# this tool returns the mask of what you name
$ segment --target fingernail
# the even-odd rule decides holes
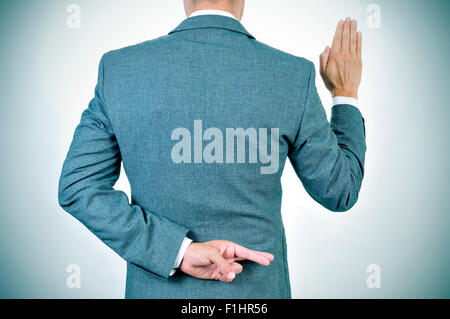
[[[235,278],[235,273],[234,272],[230,272],[227,276],[229,280],[230,279],[231,280]]]

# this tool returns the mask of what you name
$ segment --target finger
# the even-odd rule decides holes
[[[274,260],[274,256],[271,254],[266,252],[256,251],[255,252],[262,255],[268,259],[269,261],[273,261]]]
[[[333,40],[331,51],[332,54],[336,54],[341,52],[342,36],[344,21],[342,20],[340,20],[336,29],[336,31]]]
[[[232,269],[231,265],[221,256],[219,252],[216,252],[218,253],[214,254],[210,257],[212,262],[217,266],[220,272],[223,276],[225,282],[230,282],[235,278],[235,274]]]
[[[320,70],[323,75],[326,71],[326,68],[327,66],[330,53],[330,49],[328,46],[324,49],[326,50],[320,55]]]
[[[271,260],[273,260],[274,256],[270,254],[251,250],[239,245],[235,244],[235,253],[237,257],[240,257],[266,266],[270,264]]]
[[[218,276],[217,277],[216,279],[222,282],[228,283],[231,282],[228,278],[220,273],[216,275]]]
[[[349,53],[350,51],[350,34],[351,22],[350,18],[347,18],[344,23],[343,31],[342,36],[342,42],[341,53]]]
[[[235,262],[231,263],[231,265],[232,269],[235,274],[240,274],[243,270],[243,266],[241,264]]]
[[[235,274],[240,274],[243,270],[243,266],[240,264],[235,262],[231,262],[230,264],[232,269]],[[217,279],[223,282],[230,282],[231,280],[222,274],[220,273],[217,274]]]
[[[356,20],[352,20],[351,25],[351,29],[350,34],[351,32],[350,39],[350,53],[352,54],[356,54],[357,50],[357,22]]]
[[[357,35],[357,53],[360,58],[361,58],[362,50],[362,43],[363,45],[362,39],[363,41],[362,36],[362,32],[358,32]]]
[[[268,260],[269,262],[269,263],[274,260],[274,256],[272,254],[264,252],[252,250],[250,250],[251,253],[255,253],[261,257],[262,257]]]
[[[227,283],[231,283],[234,279],[231,280],[227,277],[220,273],[218,273],[216,279],[222,282]]]

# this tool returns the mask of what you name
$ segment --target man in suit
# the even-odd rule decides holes
[[[361,54],[362,39],[355,20],[340,21],[332,45],[322,53],[320,70],[326,86],[333,95],[332,119],[329,123],[315,87],[315,68],[311,62],[274,49],[257,41],[240,23],[244,9],[244,0],[184,0],[187,19],[166,36],[105,54],[101,59],[95,96],[82,115],[63,167],[59,187],[59,204],[127,261],[126,298],[291,298],[285,233],[281,216],[281,176],[288,157],[309,195],[325,207],[336,212],[347,211],[356,203],[364,174],[365,140],[364,120],[356,105],[362,67]],[[131,186],[131,205],[125,193],[113,189],[119,177],[122,161]]]

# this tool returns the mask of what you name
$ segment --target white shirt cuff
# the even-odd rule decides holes
[[[358,100],[354,98],[349,97],[337,96],[335,97],[333,97],[333,106],[342,104],[346,104],[351,105],[357,108],[358,108]]]
[[[192,242],[192,240],[186,237],[185,237],[182,243],[178,253],[175,260],[172,271],[171,270],[170,276],[174,276],[173,275],[176,271],[177,268],[179,268],[184,256],[187,249]]]

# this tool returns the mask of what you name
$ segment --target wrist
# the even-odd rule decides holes
[[[190,239],[186,237],[183,241],[180,248],[173,267],[175,269],[180,268],[182,263],[183,262],[186,255],[190,246],[192,245],[193,241]]]
[[[335,89],[332,93],[332,97],[347,97],[351,98],[358,99],[358,92],[356,91],[351,91],[341,90]]]

